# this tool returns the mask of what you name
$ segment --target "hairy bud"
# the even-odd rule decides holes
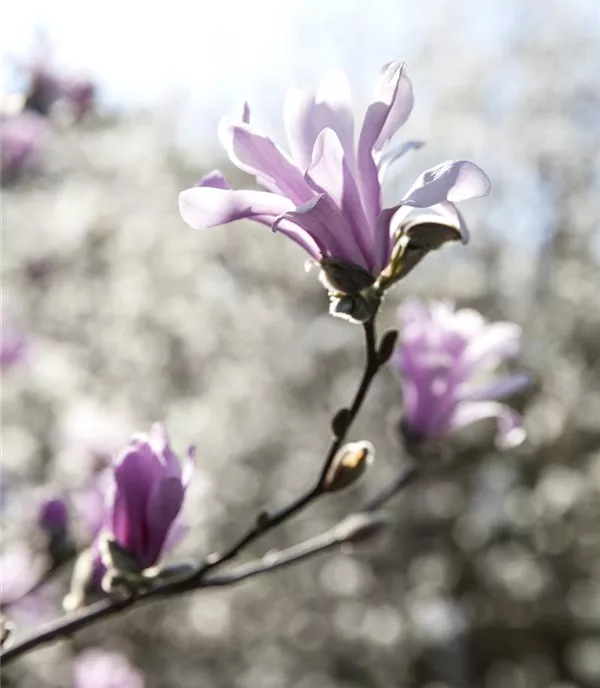
[[[340,450],[334,459],[324,479],[324,487],[326,491],[333,492],[344,489],[352,485],[360,479],[364,473],[366,469],[372,462],[374,454],[374,448],[372,444],[366,441],[362,441],[347,444]]]

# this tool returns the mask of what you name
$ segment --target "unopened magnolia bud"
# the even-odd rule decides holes
[[[324,487],[326,491],[333,492],[347,488],[356,482],[363,474],[372,461],[374,454],[374,447],[370,442],[364,441],[346,444],[338,453],[334,459],[324,479]]]
[[[375,282],[375,278],[363,268],[352,263],[344,260],[329,258],[324,258],[321,262],[321,269],[320,280],[330,292],[339,293],[349,295],[357,295],[361,292],[369,287]]]

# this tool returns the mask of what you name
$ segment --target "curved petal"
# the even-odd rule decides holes
[[[147,504],[147,508],[145,514],[147,534],[147,540],[141,565],[146,568],[156,563],[162,551],[168,533],[181,509],[185,492],[180,480],[174,477],[170,477],[163,480],[156,482]]]
[[[480,367],[490,369],[496,366],[505,359],[516,356],[521,348],[522,330],[519,325],[509,322],[496,322],[488,325],[476,336],[470,341],[463,354],[461,364],[471,368]]]
[[[466,400],[472,401],[481,400],[495,400],[502,399],[517,393],[529,386],[531,382],[530,376],[522,373],[509,374],[482,388],[469,391],[465,393],[461,393],[461,397]]]
[[[317,107],[317,121],[320,131],[327,128],[332,129],[337,135],[350,166],[354,167],[354,120],[350,87],[346,74],[340,69],[334,69],[327,73],[319,86],[316,99]]]
[[[526,439],[526,434],[522,424],[520,415],[508,406],[495,402],[474,401],[461,403],[454,413],[449,425],[450,430],[460,429],[480,420],[491,418],[498,418],[498,430],[496,438],[497,445],[503,449],[511,449],[522,443]]]
[[[342,144],[335,131],[327,127],[318,135],[314,148],[311,163],[305,175],[321,190],[327,193],[334,202],[340,209],[349,226],[355,241],[362,255],[362,265],[366,266],[369,271],[373,269],[375,264],[373,252],[373,239],[372,232],[365,217],[356,181],[348,164]]]
[[[205,186],[195,187],[185,190],[179,194],[179,210],[184,221],[195,229],[204,229],[242,219],[254,219],[258,216],[269,216],[274,218],[294,208],[295,204],[283,197],[269,192],[253,191],[237,191]]]
[[[404,205],[422,208],[427,208],[448,201],[453,203],[468,199],[487,195],[490,190],[490,182],[486,174],[477,165],[468,161],[460,160],[458,161],[448,161],[430,169],[421,174],[401,202]]]
[[[167,474],[181,479],[182,468],[178,458],[171,448],[169,442],[169,438],[165,427],[163,423],[154,423],[149,432],[149,443],[157,457],[162,462]]]
[[[288,220],[296,224],[307,232],[322,249],[323,257],[329,257],[348,261],[367,269],[349,226],[339,209],[327,194],[321,194],[307,203],[292,210],[286,212],[276,219],[273,225],[273,231],[278,229],[282,221]]]
[[[374,156],[408,118],[413,105],[412,84],[404,72],[404,63],[394,62],[385,66],[381,73],[374,98],[367,110],[359,136],[358,149],[358,166],[361,177],[361,194],[368,220],[374,222],[381,209],[381,194],[378,171]]]
[[[293,88],[288,91],[284,106],[284,123],[292,157],[301,170],[306,170],[310,164],[314,145],[320,132],[327,128],[334,130],[342,144],[349,165],[354,168],[354,123],[350,89],[346,74],[341,70],[337,69],[329,72],[321,82],[316,97],[302,89]]]
[[[412,110],[414,102],[412,84],[406,73],[405,66],[403,62],[392,62],[384,66],[380,74],[374,97],[366,112],[359,140],[359,158],[361,146],[363,149],[363,153],[382,150],[381,149],[407,120]]]
[[[176,547],[184,538],[191,528],[177,521],[175,521],[172,525],[165,538],[162,548],[162,552],[166,554]]]
[[[392,164],[407,154],[408,152],[422,148],[425,144],[425,142],[417,140],[410,140],[404,142],[393,148],[393,149],[382,154],[377,164],[379,179],[381,183],[387,171]]]
[[[260,181],[267,189],[288,197],[294,204],[299,205],[309,200],[314,194],[300,170],[270,139],[257,133],[249,124],[241,123],[233,123],[227,120],[222,120],[219,129],[219,136],[232,162],[240,169],[258,177]]]
[[[223,175],[219,170],[215,169],[208,173],[197,182],[193,187],[203,187],[216,188],[226,190],[231,190],[231,187]]]
[[[315,99],[313,95],[299,88],[292,88],[287,93],[284,105],[284,125],[292,157],[301,170],[306,170],[310,163],[314,144],[318,134],[312,114],[315,107]]]
[[[112,511],[112,526],[114,534],[122,545],[129,549],[134,556],[139,559],[144,551],[146,538],[145,529],[145,515],[149,498],[157,481],[160,481],[164,470],[148,444],[139,442],[137,447],[127,449],[119,459],[114,469],[114,475],[116,488]]]
[[[374,234],[374,242],[375,262],[376,266],[379,270],[383,270],[390,262],[393,245],[392,240],[393,233],[391,229],[391,224],[394,216],[397,210],[397,206],[391,208],[385,209],[380,212],[376,220]]]

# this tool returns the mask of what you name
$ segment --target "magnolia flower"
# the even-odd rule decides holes
[[[448,161],[424,172],[396,204],[388,208],[382,206],[381,180],[385,171],[393,161],[422,144],[413,140],[388,151],[385,147],[409,116],[413,106],[413,91],[403,63],[393,62],[382,69],[373,100],[367,109],[355,146],[355,126],[349,86],[345,74],[338,70],[325,77],[316,97],[296,88],[289,92],[283,109],[290,154],[285,152],[251,125],[249,109],[246,104],[241,120],[223,119],[218,133],[231,161],[240,169],[255,176],[263,190],[234,191],[219,171],[210,172],[193,188],[183,191],[179,197],[179,208],[185,222],[198,230],[242,219],[250,219],[281,233],[294,241],[321,265],[331,291],[346,294],[356,294],[370,286],[390,263],[402,229],[399,225],[412,209],[428,208],[440,214],[442,224],[454,227],[452,238],[468,239],[466,228],[454,204],[459,201],[486,195],[491,185],[483,171],[473,163],[463,160]]]
[[[186,490],[193,472],[191,447],[182,465],[170,447],[165,429],[161,424],[154,424],[148,434],[135,435],[130,444],[117,458],[113,467],[114,483],[109,491],[106,507],[104,528],[133,558],[141,570],[153,566],[159,559],[166,545],[167,537],[172,542],[174,538],[180,538],[183,527],[175,523],[182,506]]]
[[[47,124],[41,116],[31,112],[23,112],[18,114],[3,116],[1,121],[0,136],[1,169],[4,179],[13,179],[19,175],[26,166],[35,161],[40,152],[44,137],[47,131]]]
[[[125,656],[114,652],[108,652],[98,649],[88,649],[78,655],[74,662],[73,681],[74,688],[143,688],[144,680],[141,672],[130,663]]]
[[[403,428],[409,437],[439,439],[453,431],[485,418],[498,418],[497,443],[504,448],[513,447],[521,443],[525,436],[519,414],[497,400],[519,391],[528,384],[528,377],[522,374],[506,375],[491,381],[484,379],[504,360],[519,353],[521,346],[521,330],[518,325],[508,322],[487,323],[477,311],[470,309],[454,310],[453,306],[445,302],[434,302],[428,307],[412,300],[404,303],[400,309],[400,318],[403,325],[400,342],[391,361],[402,378],[404,409]]]
[[[23,66],[29,73],[29,86],[25,98],[24,109],[49,118],[55,105],[62,102],[68,111],[76,121],[82,118],[93,109],[95,103],[96,91],[95,85],[90,79],[83,76],[63,76],[59,72],[37,60]]]

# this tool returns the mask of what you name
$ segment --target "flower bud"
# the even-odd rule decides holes
[[[347,444],[340,450],[334,459],[324,479],[324,487],[327,492],[334,492],[344,489],[354,484],[364,473],[366,469],[372,462],[374,454],[374,447],[370,442],[364,441]]]

